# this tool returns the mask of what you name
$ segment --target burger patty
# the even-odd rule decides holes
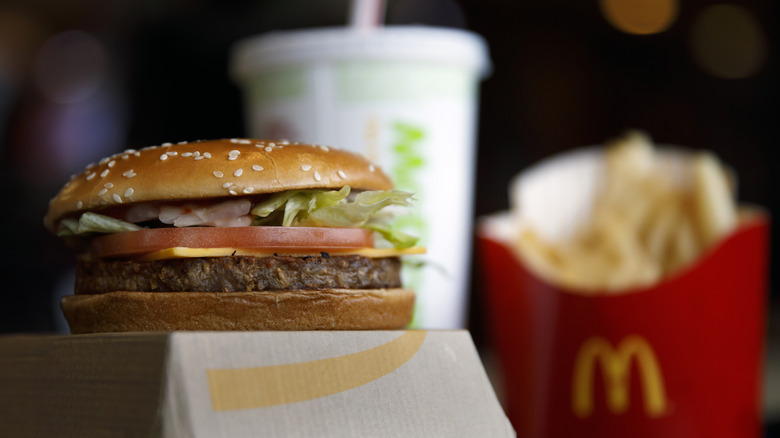
[[[75,294],[97,294],[115,291],[172,292],[222,292],[329,289],[333,288],[368,289],[396,288],[401,286],[400,272],[401,264],[399,257],[373,258],[353,255],[349,256],[328,256],[295,257],[289,256],[251,257],[246,256],[173,259],[154,261],[118,260],[103,259],[97,260],[79,260],[76,273]]]

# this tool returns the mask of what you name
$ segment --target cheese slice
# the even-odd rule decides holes
[[[260,250],[233,248],[203,248],[173,247],[143,255],[138,259],[144,261],[151,261],[180,258],[240,256],[266,257],[275,255],[296,256],[320,256],[321,252],[309,252],[299,253],[282,250]],[[327,251],[328,254],[336,256],[353,255],[375,258],[394,257],[408,255],[417,255],[426,253],[425,247],[414,247],[405,249],[387,248],[364,248],[334,251]]]

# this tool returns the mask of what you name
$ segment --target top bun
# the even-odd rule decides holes
[[[317,188],[334,189],[347,185],[360,190],[387,190],[392,188],[392,182],[380,169],[358,154],[324,146],[254,139],[224,139],[173,144],[168,143],[135,151],[131,149],[103,159],[99,164],[90,164],[83,173],[74,176],[51,201],[43,224],[53,232],[60,219],[73,214],[124,204],[147,202],[195,200],[279,192],[284,190]]]

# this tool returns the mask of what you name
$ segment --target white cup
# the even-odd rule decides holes
[[[245,112],[249,135],[260,138],[284,138],[296,141],[336,146],[361,153],[382,167],[399,188],[414,192],[417,200],[414,214],[398,218],[405,232],[417,235],[428,250],[422,268],[404,268],[404,285],[417,291],[417,302],[413,327],[429,329],[464,328],[466,318],[469,264],[471,251],[478,85],[490,68],[486,43],[477,35],[466,31],[416,26],[387,26],[367,31],[344,28],[318,29],[272,33],[242,40],[233,49],[231,70],[234,78],[242,87],[245,98]]]

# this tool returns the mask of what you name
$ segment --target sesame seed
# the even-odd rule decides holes
[[[193,153],[193,157],[197,158],[198,157],[201,155],[200,151],[196,151]]]
[[[319,146],[321,150],[326,151],[324,152],[328,152],[330,150],[328,146]]]
[[[231,138],[230,141],[232,143],[238,143],[239,141],[239,139],[233,138]]]
[[[128,178],[128,179],[133,177],[137,175],[137,174],[133,172],[134,173],[131,173],[125,176]]]
[[[97,173],[93,172],[88,175],[87,174],[86,180],[90,180],[94,178],[97,175],[95,174]]]
[[[170,146],[173,144],[170,142],[166,142],[161,145],[163,146]]]
[[[310,165],[306,164],[301,166],[301,170],[306,171],[310,170],[313,167]]]
[[[231,161],[236,160],[237,158],[237,156],[230,156],[227,158]]]
[[[134,189],[131,187],[126,190],[124,194],[124,197],[127,198],[131,197],[134,193]]]
[[[157,146],[149,146],[142,148],[141,151],[144,151],[157,148]]]
[[[241,168],[237,169],[236,169],[233,174],[236,177],[238,177],[242,175],[243,171],[243,169]]]
[[[342,171],[344,170],[338,170],[337,173],[340,178],[345,179],[346,179],[346,174]]]
[[[261,143],[256,143],[255,146],[256,147],[260,148],[261,147],[265,146],[265,144]]]
[[[77,209],[81,209],[83,207],[83,203],[82,201],[78,201],[76,204],[76,207]]]
[[[116,203],[122,203],[122,201],[121,197],[117,194],[113,194],[112,197]]]
[[[374,172],[375,171],[375,167],[372,163],[370,166],[369,164],[369,168],[370,172]]]
[[[209,160],[212,156],[209,152],[205,152],[204,154],[203,152],[203,155],[205,158],[209,158]]]
[[[102,178],[108,175],[109,171],[109,169],[105,169],[102,173],[101,171],[100,177]]]
[[[109,182],[107,183],[105,183],[104,186],[106,188],[113,188],[113,183]]]
[[[106,163],[111,160],[110,159],[109,157],[106,157],[104,158],[99,161],[100,166],[101,165],[106,164]]]
[[[204,156],[198,156],[194,157],[194,160],[201,160],[205,158]]]
[[[123,152],[127,154],[135,153],[137,151],[134,149],[127,149]]]
[[[189,157],[193,155],[191,152],[185,152],[181,154],[181,157]]]
[[[167,154],[163,154],[160,156],[160,160],[164,161],[165,160],[169,157],[168,156]]]
[[[314,178],[316,181],[320,181],[321,179],[321,178],[320,174],[316,171],[314,173]]]
[[[137,151],[132,154],[136,157],[140,157],[140,153],[141,152]]]
[[[279,144],[281,144],[285,145],[289,144],[289,141],[285,139],[281,139],[283,140],[279,140]]]
[[[233,185],[232,182],[225,182],[227,183],[223,183],[222,188],[228,188],[232,186]]]
[[[247,187],[243,189],[243,193],[246,194],[252,193],[254,191],[254,187]]]
[[[253,165],[252,168],[253,170],[258,171],[262,171],[264,168],[261,166],[257,165]]]
[[[239,193],[235,190],[231,189],[230,191],[229,189],[229,193],[232,195],[236,195]]]
[[[187,144],[187,141],[181,141],[176,144],[182,145],[183,144]]]
[[[267,152],[271,152],[272,150],[273,149],[269,146],[267,146],[263,149]]]
[[[250,140],[244,139],[240,139],[236,142],[242,144],[250,144],[251,142]]]
[[[125,171],[122,175],[126,177],[130,174],[134,173],[133,172],[133,169],[132,169]]]
[[[277,145],[273,142],[269,142],[268,145],[272,147],[273,147]]]
[[[214,170],[213,175],[218,178],[222,178],[224,176],[223,172],[219,171],[215,171]]]
[[[89,163],[85,168],[85,170],[88,170],[96,166],[96,163],[92,162],[94,163]]]
[[[110,160],[112,161],[108,162],[108,166],[109,168],[113,167],[116,163],[116,161],[114,160]]]
[[[108,189],[104,188],[102,189],[98,192],[98,196],[101,196],[107,193]]]
[[[179,153],[176,151],[167,151],[166,154],[170,156],[175,156]]]
[[[236,150],[232,150],[227,154],[230,156],[236,156],[240,155],[240,151]]]
[[[129,155],[127,154],[123,154],[121,157],[121,159],[125,160],[129,159]]]

